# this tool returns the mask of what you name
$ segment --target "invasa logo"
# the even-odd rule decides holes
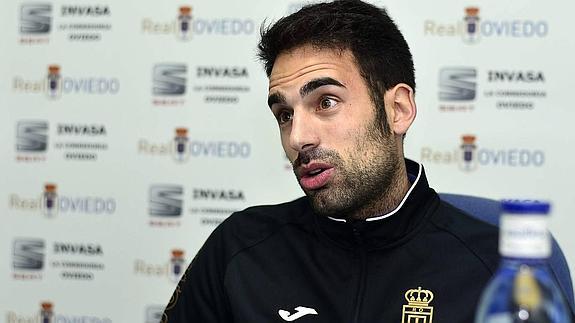
[[[476,98],[477,86],[476,82],[477,72],[475,68],[463,67],[444,67],[440,70],[439,79],[439,88],[440,86],[439,99],[442,101],[471,101]]]
[[[223,105],[238,104],[243,96],[250,92],[249,82],[245,82],[249,77],[248,67],[243,66],[196,66],[195,81],[193,87],[193,92],[203,92],[203,103]]]
[[[48,3],[25,3],[20,6],[20,44],[41,44],[49,42],[49,35],[52,28],[52,6]]]
[[[150,189],[150,203],[149,212],[151,216],[166,217],[174,217],[182,215],[182,206],[183,202],[181,198],[183,193],[183,188],[178,185],[152,185]]]
[[[48,34],[51,29],[51,20],[52,6],[47,3],[28,3],[26,4],[22,4],[20,8],[20,32],[23,34],[32,34],[36,35],[41,34]]]
[[[17,123],[16,144],[16,150],[19,152],[24,152],[28,153],[35,152],[44,152],[47,150],[48,142],[48,123],[44,121],[20,121]]]
[[[42,279],[42,273],[44,268],[45,258],[45,241],[41,239],[18,238],[13,241],[13,278],[19,280],[33,280]]]
[[[103,124],[86,124],[60,123],[56,125],[57,134],[57,138],[63,139],[54,142],[53,147],[57,150],[63,151],[63,156],[65,160],[84,161],[97,161],[99,156],[108,149],[108,144],[105,140],[107,133],[107,127]]]
[[[56,125],[56,132],[52,141],[52,145],[53,151],[62,151],[62,155],[65,160],[84,161],[96,161],[101,154],[108,149],[108,144],[104,139],[107,135],[107,129],[105,125],[101,124],[82,124],[60,123]],[[26,162],[45,161],[48,148],[49,126],[48,122],[39,120],[22,120],[17,122],[16,127],[16,160],[20,162]]]
[[[111,10],[109,6],[105,5],[65,5],[61,7],[61,16],[66,17],[92,17],[111,16]]]
[[[466,112],[475,110],[475,102],[480,102],[480,107],[485,108],[491,106],[499,110],[527,111],[532,110],[547,97],[547,91],[545,87],[546,77],[544,71],[532,69],[517,69],[513,70],[501,69],[493,69],[479,70],[475,67],[447,66],[439,69],[439,105],[440,111],[453,112]]]
[[[153,69],[153,94],[159,96],[172,96],[185,94],[186,90],[186,80],[187,66],[184,64],[169,64],[156,64]]]
[[[200,223],[203,225],[209,225],[216,226],[223,222],[229,215],[242,209],[246,206],[246,197],[243,190],[235,189],[207,188],[193,188],[192,193],[193,207],[188,208],[192,214],[200,214]]]
[[[67,280],[77,280],[90,281],[95,279],[97,274],[105,269],[105,265],[102,259],[104,256],[104,249],[101,244],[92,242],[54,242],[52,249],[52,259],[50,262],[52,269],[58,271],[60,278]]]
[[[185,63],[170,63],[166,62],[155,64],[152,69],[152,85],[151,89],[152,97],[152,104],[158,106],[183,106],[186,102],[186,95],[190,88],[192,92],[201,94],[204,103],[223,105],[238,104],[241,98],[250,92],[250,87],[246,82],[249,77],[248,67],[242,66],[198,66],[189,68]],[[188,73],[192,71],[196,73]]]
[[[186,92],[186,86],[187,80],[186,76],[187,72],[187,65],[178,63],[162,63],[154,65],[153,69],[152,92],[153,97],[152,104],[160,106],[173,106],[182,105],[185,103],[184,96]]]
[[[470,67],[442,67],[439,72],[439,89],[440,111],[470,111],[474,110],[474,105],[473,103],[476,98],[477,92],[477,69]]]
[[[105,33],[112,29],[111,18],[111,10],[110,6],[97,4],[63,5],[58,10],[48,3],[39,3],[32,2],[22,4],[20,8],[20,25],[19,27],[21,44],[44,44],[49,42],[49,33],[53,33],[65,36],[70,41],[100,41]],[[51,28],[54,24],[58,28]],[[54,14],[60,14],[56,17],[53,17]],[[55,18],[57,23],[52,23]]]
[[[49,129],[47,121],[35,120],[23,120],[16,123],[16,160],[20,162],[27,162],[46,161],[46,154],[48,147],[48,131]]]
[[[149,224],[153,226],[162,227],[172,227],[180,225],[180,221],[183,211],[183,187],[179,185],[170,185],[164,184],[160,185],[156,184],[151,186],[149,190],[149,207],[148,212],[151,218]]]

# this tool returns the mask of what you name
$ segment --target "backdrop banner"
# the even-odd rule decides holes
[[[255,53],[261,27],[299,9],[305,2],[251,0],[133,1],[2,0],[0,4],[0,41],[0,153],[0,216],[0,322],[35,322],[48,317],[55,322],[156,322],[184,270],[213,229],[234,212],[253,205],[285,202],[303,196],[281,147],[277,124],[267,105],[267,77]],[[571,271],[575,273],[575,196],[567,184],[575,181],[575,174],[569,170],[573,156],[566,147],[575,140],[570,82],[574,74],[575,41],[570,26],[574,2],[529,0],[462,2],[457,0],[429,1],[373,1],[388,10],[409,42],[416,64],[418,117],[405,138],[406,156],[425,165],[431,186],[438,191],[494,198],[544,199],[552,202],[551,230],[565,252]]]

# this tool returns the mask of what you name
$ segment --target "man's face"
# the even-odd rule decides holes
[[[385,195],[401,161],[393,134],[385,132],[376,117],[375,108],[364,80],[360,74],[352,54],[345,50],[316,49],[310,46],[303,46],[278,55],[270,76],[268,103],[279,124],[283,147],[292,165],[300,186],[309,197],[316,213],[338,217],[347,217],[362,209],[373,205]]]

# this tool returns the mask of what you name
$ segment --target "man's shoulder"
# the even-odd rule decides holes
[[[491,224],[456,207],[444,201],[441,201],[437,210],[430,221],[439,229],[450,235],[455,239],[472,254],[477,257],[488,267],[493,271],[498,265],[499,261],[498,242],[499,228],[495,225]]]
[[[497,226],[479,218],[445,201],[440,201],[440,203],[437,212],[439,216],[433,218],[434,223],[449,231],[453,231],[466,236],[485,235],[493,236],[492,235],[497,236],[499,231]]]

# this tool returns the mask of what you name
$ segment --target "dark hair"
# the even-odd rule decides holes
[[[279,54],[303,45],[310,45],[320,48],[347,50],[351,52],[358,66],[360,73],[366,82],[372,99],[376,107],[376,112],[382,123],[385,130],[390,131],[385,118],[383,98],[383,93],[389,89],[400,83],[406,83],[415,90],[415,80],[412,56],[406,41],[396,25],[384,10],[358,0],[337,0],[332,2],[309,5],[290,15],[282,18],[272,25],[267,27],[262,24],[258,57],[263,61],[266,72],[269,78],[276,59]]]

